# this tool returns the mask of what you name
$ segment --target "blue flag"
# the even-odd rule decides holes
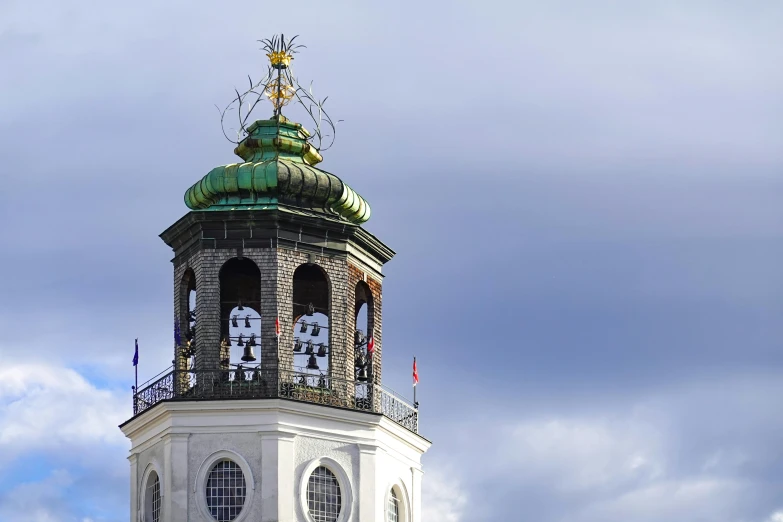
[[[135,342],[135,351],[134,356],[132,362],[133,362],[133,366],[137,366],[138,362],[139,355],[138,348],[138,339],[136,339]]]
[[[175,319],[174,337],[175,343],[176,346],[180,346],[182,344],[181,341],[181,335],[179,321],[178,319]]]

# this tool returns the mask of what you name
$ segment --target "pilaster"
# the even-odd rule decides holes
[[[261,522],[295,522],[294,513],[294,505],[290,492],[295,491],[294,474],[294,434],[280,431],[258,432],[261,439],[261,455],[262,467],[260,475],[261,511]]]
[[[139,509],[138,486],[139,482],[138,473],[138,453],[132,453],[128,458],[130,465],[130,521],[133,522],[139,520]]]
[[[383,490],[378,485],[377,446],[361,443],[357,445],[359,449],[359,468],[361,476],[358,494],[358,520],[363,521],[378,521],[383,520],[382,516],[383,512]]]

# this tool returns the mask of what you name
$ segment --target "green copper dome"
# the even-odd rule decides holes
[[[356,192],[334,175],[314,167],[323,158],[308,141],[309,133],[300,124],[289,122],[284,116],[267,120],[258,120],[247,128],[248,134],[233,151],[245,162],[216,167],[186,191],[184,200],[187,206],[194,210],[261,210],[290,207],[312,211],[356,224],[365,223],[370,217],[370,205]]]

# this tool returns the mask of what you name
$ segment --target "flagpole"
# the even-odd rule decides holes
[[[138,382],[138,359],[136,359],[136,363],[134,365],[135,379],[133,403],[134,415],[137,413],[137,404]],[[135,342],[135,354],[138,355],[138,340],[136,337]]]
[[[417,389],[416,385],[417,383],[415,379],[414,378],[413,389],[413,398],[415,407],[418,403],[417,402],[417,392],[416,394]],[[414,369],[416,369],[416,358],[414,355]]]

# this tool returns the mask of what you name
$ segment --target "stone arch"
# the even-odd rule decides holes
[[[251,315],[254,321],[262,319],[261,312],[261,273],[256,263],[246,257],[235,257],[225,262],[219,272],[220,304],[220,340],[227,340],[232,336],[232,328],[234,315],[244,323],[246,315]],[[227,369],[231,358],[229,348],[215,347],[225,353],[220,353],[218,359],[220,368]],[[260,344],[260,324],[252,330],[257,332],[258,341]],[[235,338],[231,338],[231,345],[236,345],[239,333]],[[242,313],[247,309],[253,310],[253,314]]]
[[[292,309],[295,343],[300,342],[306,347],[294,352],[294,369],[307,373],[324,374],[328,375],[332,367],[332,357],[331,348],[333,341],[331,329],[331,298],[332,288],[328,274],[323,268],[314,263],[305,263],[296,268],[293,275]],[[313,349],[317,354],[321,344],[325,344],[326,356],[313,359],[306,353],[308,340],[313,344]],[[318,367],[308,369],[309,363],[314,361]]]
[[[356,329],[361,330],[368,337],[374,335],[374,301],[371,289],[367,283],[363,281],[359,281],[356,286],[355,290],[354,313]],[[359,320],[360,313],[366,316],[363,325]]]

